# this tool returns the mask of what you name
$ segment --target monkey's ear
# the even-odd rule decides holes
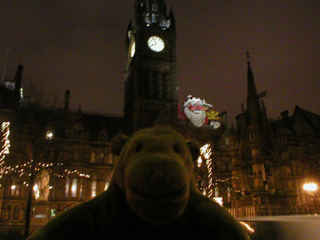
[[[187,142],[188,145],[192,156],[193,162],[196,162],[197,161],[200,154],[200,149],[199,145],[196,142],[190,141]]]
[[[118,134],[118,135],[114,137],[111,141],[111,149],[114,154],[118,156],[119,156],[123,147],[128,140],[129,138],[130,137],[123,134]]]

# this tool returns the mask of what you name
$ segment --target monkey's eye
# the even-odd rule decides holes
[[[173,146],[174,151],[179,154],[181,153],[181,148],[179,144],[180,143],[175,143]]]
[[[136,152],[140,152],[143,148],[143,144],[140,142],[138,142],[135,148]]]

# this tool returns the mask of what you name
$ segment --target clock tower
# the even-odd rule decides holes
[[[127,130],[130,133],[139,129],[152,126],[159,117],[165,115],[171,119],[176,119],[178,114],[176,68],[176,38],[175,19],[172,11],[167,15],[166,5],[164,0],[135,0],[134,20],[130,22],[126,34],[126,48],[127,54],[126,65],[125,88],[124,117]]]

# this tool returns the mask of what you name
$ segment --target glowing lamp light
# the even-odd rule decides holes
[[[53,139],[53,135],[54,136],[52,131],[50,130],[48,130],[46,134],[46,139],[50,139],[49,140]]]
[[[250,232],[252,233],[256,231],[248,224],[244,222],[240,221],[238,222],[246,228],[244,229],[246,229]]]
[[[214,197],[213,199],[221,206],[223,206],[223,198],[221,197]]]
[[[202,159],[200,155],[197,161],[197,167],[199,167],[199,169],[202,165]]]
[[[307,191],[313,192],[318,190],[318,185],[314,183],[307,183],[303,185],[303,189]]]
[[[33,188],[34,191],[37,191],[39,188],[37,184],[35,184]]]
[[[35,197],[37,200],[40,196],[40,190],[38,184],[35,184],[33,188],[33,189],[35,193]]]
[[[105,184],[105,189],[106,191],[109,187],[110,182],[109,184],[108,180]]]
[[[71,189],[71,190],[74,194],[77,190],[77,188],[74,184]]]

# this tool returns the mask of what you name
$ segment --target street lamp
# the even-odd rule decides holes
[[[303,189],[307,192],[306,199],[306,201],[307,205],[311,205],[310,206],[314,204],[314,202],[315,198],[314,200],[315,195],[318,190],[318,185],[316,183],[310,182],[311,183],[306,183],[303,185]],[[309,203],[309,198],[312,201],[310,202]]]
[[[314,183],[307,183],[303,185],[303,189],[309,192],[314,192],[318,190],[318,185]]]

